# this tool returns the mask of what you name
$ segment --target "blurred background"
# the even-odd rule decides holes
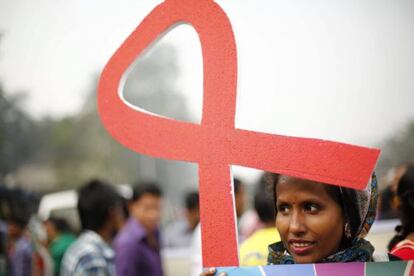
[[[407,0],[294,1],[274,0],[217,0],[228,15],[233,26],[238,49],[238,92],[236,122],[237,128],[285,135],[318,138],[380,148],[381,156],[376,168],[380,181],[380,190],[393,180],[396,166],[414,159],[414,2]],[[55,192],[76,188],[90,178],[99,177],[112,183],[131,185],[137,181],[152,180],[159,182],[166,196],[166,206],[170,206],[165,221],[172,220],[180,211],[182,198],[185,192],[197,188],[197,164],[157,159],[131,152],[121,146],[108,135],[100,122],[96,106],[96,88],[101,70],[114,52],[139,23],[160,1],[127,0],[120,2],[105,0],[41,0],[34,2],[26,0],[0,1],[0,187],[21,188],[41,196]],[[202,107],[202,61],[200,45],[196,32],[188,25],[180,25],[165,35],[142,56],[138,57],[127,77],[123,92],[126,100],[132,104],[158,114],[179,120],[200,123]],[[260,172],[253,169],[232,166],[233,173],[245,182],[248,192],[259,180]]]

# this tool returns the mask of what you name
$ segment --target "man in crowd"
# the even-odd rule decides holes
[[[111,242],[123,223],[123,219],[122,198],[109,185],[97,180],[94,180],[81,187],[78,193],[79,197],[77,206],[83,231],[79,237],[70,247],[66,252],[62,260],[61,275],[65,276],[74,275],[115,275],[114,256],[114,252],[110,246]]]
[[[8,258],[9,262],[8,275],[16,276],[25,275],[32,275],[33,260],[32,255],[34,251],[32,244],[27,231],[27,227],[31,214],[29,206],[30,202],[28,195],[19,190],[14,190],[9,193],[7,200],[9,201],[9,214],[6,220],[7,222],[7,233],[8,239],[7,244]]]
[[[185,208],[185,218],[178,220],[174,222],[170,225],[166,227],[162,236],[164,243],[162,244],[166,247],[190,247],[192,242],[192,236],[194,230],[198,224],[200,219],[199,200],[199,196],[198,192],[188,192],[185,196],[184,200]]]
[[[268,191],[265,186],[258,184],[254,198],[254,208],[262,225],[262,229],[258,229],[241,244],[240,249],[240,265],[245,266],[252,266],[267,265],[268,246],[269,245],[281,240],[279,234],[275,226],[275,206],[272,194],[273,191]]]
[[[61,218],[51,217],[44,222],[44,226],[47,234],[48,240],[48,249],[53,261],[54,275],[58,276],[60,273],[61,262],[64,255],[67,250],[71,244],[75,241],[76,237],[71,231],[69,225],[65,219]]]
[[[160,240],[158,226],[161,215],[161,200],[162,192],[155,183],[142,183],[134,187],[133,196],[129,205],[129,209],[130,217],[123,230],[119,233],[114,242],[116,271],[118,275],[127,276],[132,275],[147,276],[159,276],[163,275],[161,259],[159,250],[160,248]]]

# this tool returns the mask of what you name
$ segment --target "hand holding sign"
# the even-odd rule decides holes
[[[112,56],[102,73],[99,85],[98,106],[103,124],[115,139],[125,146],[137,152],[161,158],[195,162],[199,164],[199,182],[202,234],[203,262],[204,266],[238,266],[237,240],[232,198],[230,165],[234,164],[358,189],[363,189],[368,182],[379,154],[379,150],[314,139],[290,137],[249,131],[234,128],[234,123],[236,100],[237,64],[236,46],[230,22],[221,8],[213,0],[166,0],[150,13]],[[138,56],[167,30],[182,21],[191,24],[198,33],[202,48],[204,68],[204,80],[203,113],[201,125],[180,122],[134,109],[126,104],[122,99],[122,82],[125,72]]]

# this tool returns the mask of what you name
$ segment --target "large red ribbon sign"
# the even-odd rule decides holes
[[[196,162],[199,166],[199,177],[203,262],[204,266],[238,266],[237,238],[232,194],[230,164],[234,164],[342,186],[360,189],[364,188],[368,182],[379,154],[379,150],[314,139],[289,137],[249,131],[235,128],[237,61],[236,46],[230,22],[223,10],[212,0],[167,0],[151,11],[114,54],[105,67],[100,78],[98,100],[99,113],[104,125],[113,137],[126,147],[140,153],[160,158]],[[200,125],[178,121],[140,111],[126,104],[122,99],[122,82],[125,72],[140,54],[170,28],[181,22],[189,23],[194,27],[199,36],[203,53],[204,85],[202,121]]]

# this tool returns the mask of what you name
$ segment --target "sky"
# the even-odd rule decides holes
[[[238,95],[236,117],[236,128],[294,136],[311,137],[375,147],[414,118],[414,2],[409,0],[312,0],[217,0],[229,17],[235,34],[238,54]],[[3,36],[0,41],[0,80],[5,90],[10,94],[26,91],[28,95],[24,105],[27,111],[35,117],[54,116],[59,117],[78,112],[91,85],[92,77],[101,71],[110,57],[147,14],[161,1],[137,0],[112,1],[106,0],[39,0],[35,2],[27,0],[0,1],[0,32]],[[176,45],[180,72],[175,84],[185,96],[196,123],[201,119],[202,99],[202,62],[200,44],[196,33],[189,25],[181,25],[169,32],[158,42]]]

